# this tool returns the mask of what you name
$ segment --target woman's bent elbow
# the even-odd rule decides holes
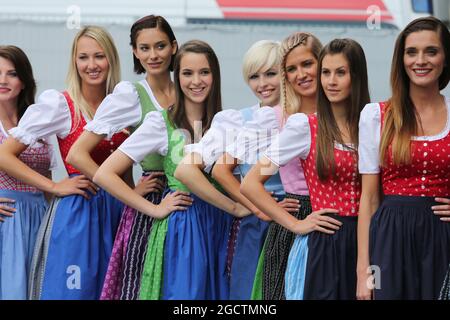
[[[92,179],[95,184],[100,185],[101,185],[101,183],[102,171],[100,167],[95,174],[94,173],[93,179]]]
[[[182,182],[183,182],[184,176],[185,176],[184,173],[186,170],[190,170],[186,167],[186,164],[180,163],[177,167],[174,173],[174,177],[178,180]]]

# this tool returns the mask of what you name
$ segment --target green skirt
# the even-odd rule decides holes
[[[147,253],[144,265],[140,288],[139,299],[142,300],[160,300],[162,296],[163,270],[164,250],[166,235],[168,227],[168,218],[161,220],[155,220],[153,224],[151,232],[149,236],[148,243]]]
[[[264,260],[266,249],[266,242],[268,241],[265,241],[259,257],[253,285],[252,293],[251,296],[251,300],[262,300],[263,298],[263,294],[262,290],[263,286],[263,276],[264,264]]]

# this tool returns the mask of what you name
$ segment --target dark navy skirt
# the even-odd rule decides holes
[[[440,221],[440,217],[433,214],[431,207],[437,204],[432,197],[386,196],[380,207],[372,218],[370,228],[370,253],[371,265],[376,267],[375,270],[379,270],[379,285],[374,288],[374,298],[383,300],[388,299],[437,299],[441,289],[450,260],[450,223]]]
[[[331,235],[315,231],[303,236],[301,235],[297,236],[291,249],[285,276],[286,290],[286,299],[291,300],[352,300],[356,299],[356,272],[357,250],[357,217],[346,217],[334,215],[327,215],[343,223],[340,229]]]

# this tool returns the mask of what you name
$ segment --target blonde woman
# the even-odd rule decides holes
[[[259,217],[266,220],[266,216],[239,192],[239,184],[229,190],[226,186],[232,186],[227,182],[228,170],[233,168],[233,164],[240,163],[241,172],[243,177],[250,171],[251,165],[256,163],[260,154],[264,152],[270,142],[272,134],[278,132],[289,115],[299,112],[310,113],[315,112],[317,59],[322,46],[319,40],[311,34],[302,32],[295,32],[282,41],[279,52],[281,100],[281,106],[277,103],[272,107],[265,107],[255,110],[232,146],[227,148],[227,152],[223,156],[213,170],[213,176],[231,193],[234,188],[235,193],[240,195],[241,203],[247,206]],[[233,275],[245,273],[232,271],[242,269],[248,270],[250,252],[258,254],[261,250],[255,250],[252,245],[255,239],[254,228],[266,224],[267,238],[260,233],[259,243],[265,242],[256,273],[254,292],[251,298],[258,299],[279,300],[284,299],[284,277],[289,251],[294,239],[294,234],[276,223],[271,223],[267,230],[267,223],[253,215],[242,222],[237,239],[236,251],[232,266],[231,281],[233,285]],[[297,218],[304,218],[311,210],[306,183],[301,169],[298,163],[291,163],[265,182],[264,188],[277,198],[280,206]],[[238,285],[242,287],[243,278]],[[277,187],[273,184],[278,181]],[[253,279],[249,277],[247,281]]]
[[[37,102],[28,108],[16,127],[9,130],[10,137],[0,146],[1,153],[0,168],[11,176],[39,189],[57,196],[50,206],[44,219],[39,232],[32,264],[30,299],[98,299],[111,252],[113,242],[123,205],[104,191],[99,189],[89,180],[65,161],[71,146],[80,135],[86,122],[90,121],[100,103],[119,81],[120,74],[118,53],[111,37],[102,27],[88,26],[80,30],[73,41],[71,59],[67,79],[67,91],[47,90],[41,94]],[[22,162],[19,156],[30,145],[53,134],[57,136],[62,158],[69,177],[61,182],[56,183]],[[99,165],[127,138],[123,132],[113,136],[111,141],[103,141],[93,153],[93,158]]]
[[[213,176],[234,199],[247,207],[256,214],[243,218],[235,219],[229,245],[228,267],[230,275],[230,299],[249,299],[251,295],[255,273],[259,256],[265,240],[269,224],[256,207],[239,192],[240,183],[233,171],[238,170],[241,177],[244,177],[251,167],[251,161],[244,163],[237,158],[234,152],[227,149],[226,153],[219,158],[212,171]],[[244,79],[259,101],[253,106],[240,110],[243,122],[242,127],[246,123],[255,119],[254,114],[263,107],[267,106],[269,110],[279,104],[280,98],[280,65],[281,59],[279,42],[268,40],[262,40],[253,44],[244,55],[242,71]],[[273,192],[273,196],[284,197],[284,190],[279,175],[275,175],[265,185],[267,192]],[[234,150],[237,145],[244,145],[244,138],[240,138],[228,147]],[[249,153],[253,156],[257,156],[258,152],[255,150]],[[265,123],[267,119],[263,117],[259,120]]]
[[[106,97],[99,107],[93,120],[87,124],[83,133],[71,149],[67,159],[74,166],[91,179],[99,167],[92,159],[91,153],[104,138],[128,128],[133,132],[142,124],[145,117],[149,112],[166,110],[175,103],[174,82],[170,79],[174,60],[178,47],[174,32],[165,18],[161,16],[149,15],[139,19],[131,26],[130,35],[130,43],[132,50],[135,74],[146,74],[143,79],[135,83],[128,81],[121,81],[115,88],[113,92]],[[136,300],[139,296],[143,268],[148,249],[153,250],[147,244],[154,220],[151,216],[137,211],[129,206],[125,206],[115,239],[113,250],[101,296],[101,300]],[[163,172],[162,156],[150,154],[140,164],[144,175],[134,189],[153,204],[160,204],[167,180]]]

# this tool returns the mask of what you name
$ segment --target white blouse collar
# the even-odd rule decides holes
[[[445,101],[446,99],[447,113],[447,119],[446,124],[444,128],[441,132],[436,135],[430,136],[414,136],[411,140],[418,141],[434,141],[442,139],[448,135],[450,131],[450,98],[446,96]]]
[[[152,90],[146,79],[144,79],[139,82],[144,86],[149,96],[156,108],[160,111],[164,110],[164,109],[159,103],[154,95]]]

